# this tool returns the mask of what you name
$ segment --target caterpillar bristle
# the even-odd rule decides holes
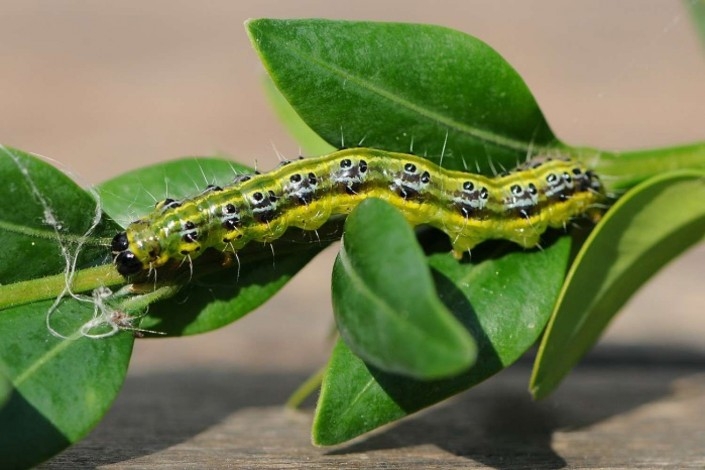
[[[510,171],[489,161],[494,177],[448,170],[421,157],[372,149],[357,148],[338,151],[321,157],[281,161],[272,172],[236,175],[231,184],[224,187],[210,185],[198,195],[178,201],[168,198],[157,203],[153,212],[130,225],[113,239],[111,246],[117,271],[126,276],[149,272],[170,264],[176,266],[187,262],[193,270],[193,261],[209,248],[236,255],[247,244],[254,241],[270,244],[292,227],[314,232],[333,216],[348,214],[357,204],[369,197],[381,198],[396,206],[412,225],[428,224],[444,231],[450,238],[455,256],[462,254],[487,239],[505,239],[526,247],[537,246],[541,234],[549,227],[561,228],[577,216],[586,215],[591,218],[605,205],[606,197],[601,182],[595,173],[579,162],[551,154],[534,156]]]

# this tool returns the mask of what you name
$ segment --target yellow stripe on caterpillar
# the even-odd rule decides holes
[[[490,239],[506,239],[527,248],[537,245],[541,235],[548,227],[563,227],[575,216],[599,214],[598,206],[606,198],[599,178],[581,163],[561,157],[540,156],[532,158],[512,171],[492,177],[444,169],[421,157],[373,149],[355,148],[335,152],[324,156],[287,162],[268,173],[238,176],[231,184],[222,188],[211,186],[196,196],[178,201],[167,199],[158,203],[152,213],[131,224],[111,241],[117,271],[126,276],[195,258],[209,248],[235,253],[252,241],[271,242],[282,236],[290,226],[315,231],[333,216],[347,214],[364,199],[374,197],[386,200],[400,210],[412,225],[428,224],[444,231],[450,238],[454,253],[459,256],[483,241]]]

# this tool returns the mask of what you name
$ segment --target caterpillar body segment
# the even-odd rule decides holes
[[[574,217],[586,215],[596,218],[605,195],[599,178],[581,163],[560,157],[536,156],[513,170],[492,177],[444,169],[421,157],[372,149],[357,148],[338,151],[324,156],[285,162],[266,174],[241,175],[225,187],[210,186],[200,194],[178,201],[168,199],[159,202],[151,213],[131,224],[113,239],[112,250],[118,272],[127,276],[196,258],[210,247],[235,254],[250,242],[271,242],[282,236],[290,226],[313,231],[321,226],[333,216],[349,214],[364,198],[375,197],[385,200],[397,207],[412,225],[428,224],[444,231],[450,238],[454,253],[459,256],[487,239],[506,239],[527,248],[538,244],[541,234],[549,227],[563,227]]]

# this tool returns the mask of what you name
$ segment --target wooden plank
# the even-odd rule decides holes
[[[43,468],[76,468],[84,466],[117,469],[140,468],[452,468],[705,468],[705,355],[682,353],[637,354],[625,357],[623,351],[612,350],[606,354],[599,354],[577,369],[550,399],[535,403],[525,391],[529,372],[528,361],[508,370],[471,391],[422,413],[347,445],[330,448],[314,448],[309,441],[311,411],[288,411],[279,405],[304,376],[284,373],[259,374],[223,369],[194,369],[131,375],[110,414],[87,439],[45,464]]]

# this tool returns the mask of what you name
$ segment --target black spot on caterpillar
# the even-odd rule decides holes
[[[450,238],[454,253],[458,256],[487,239],[506,239],[527,248],[537,245],[541,235],[548,227],[563,227],[575,216],[599,214],[598,205],[606,197],[599,178],[582,164],[566,158],[534,157],[512,171],[491,177],[444,169],[425,159],[411,155],[359,148],[339,151],[325,156],[288,162],[265,174],[241,175],[226,187],[210,187],[199,195],[179,201],[169,199],[159,202],[153,212],[131,224],[114,238],[111,246],[117,270],[127,276],[196,258],[209,247],[234,254],[251,241],[271,242],[282,236],[290,226],[312,231],[323,225],[331,216],[347,214],[364,199],[374,197],[386,200],[398,208],[412,225],[428,224],[444,231]]]

